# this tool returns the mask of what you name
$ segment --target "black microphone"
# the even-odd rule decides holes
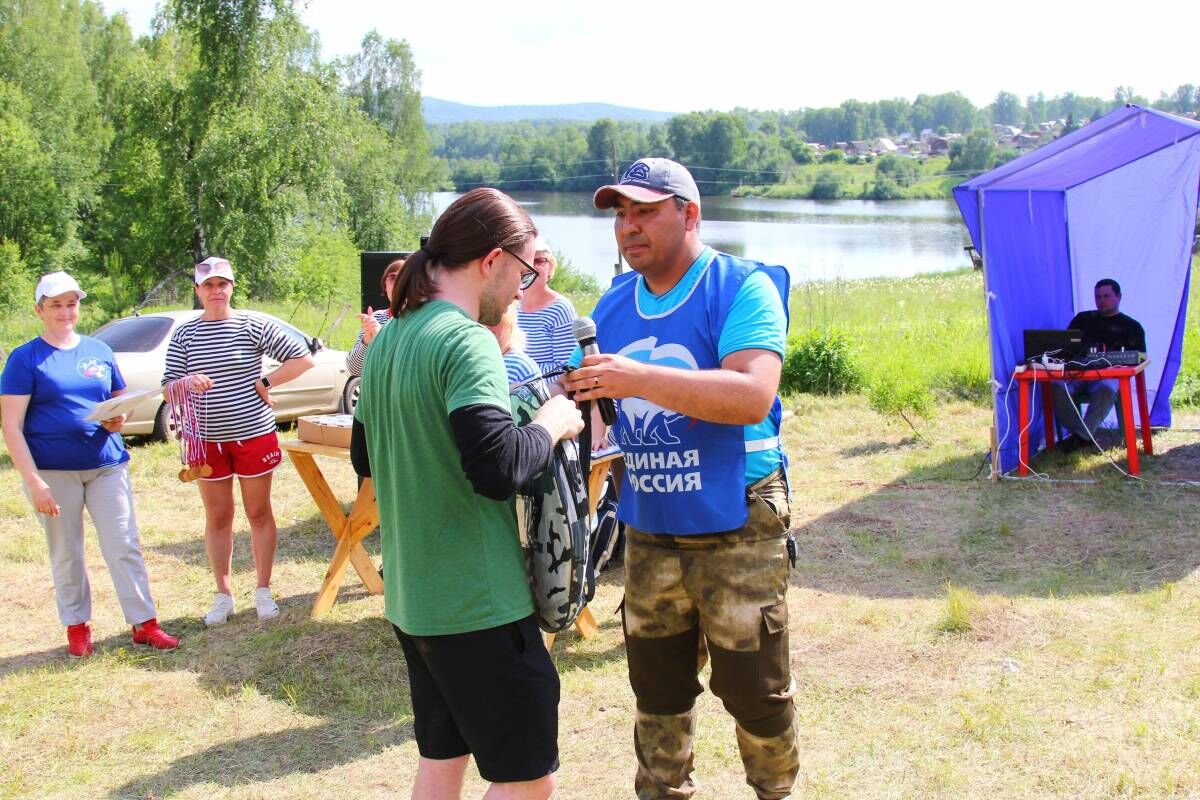
[[[596,339],[596,324],[590,317],[579,317],[573,321],[573,334],[581,348],[582,354],[586,356],[600,353]],[[610,427],[615,424],[617,420],[616,410],[613,400],[609,398],[596,399],[603,422]]]

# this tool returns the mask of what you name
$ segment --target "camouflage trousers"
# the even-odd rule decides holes
[[[749,517],[744,527],[728,533],[681,537],[649,534],[627,527],[624,623],[630,681],[638,704],[635,716],[636,796],[641,800],[691,797],[696,789],[692,779],[695,699],[703,690],[697,677],[707,658],[712,662],[710,688],[734,719],[737,740],[748,783],[763,800],[788,797],[799,770],[793,682],[789,670],[788,617],[785,595],[788,584],[786,538],[790,517],[784,479],[779,472],[748,490]]]

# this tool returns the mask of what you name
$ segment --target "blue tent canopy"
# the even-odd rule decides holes
[[[975,247],[983,256],[1002,472],[1014,468],[1018,459],[1017,394],[1011,371],[1023,358],[1023,331],[1028,328],[1063,328],[1076,312],[1094,308],[1093,289],[1096,280],[1110,276],[1122,285],[1121,311],[1138,320],[1145,327],[1150,365],[1146,372],[1151,425],[1168,426],[1171,420],[1169,399],[1180,365],[1197,203],[1200,192],[1200,122],[1131,104],[953,189],[954,196]],[[1040,417],[1031,425],[1030,443],[1043,441]]]

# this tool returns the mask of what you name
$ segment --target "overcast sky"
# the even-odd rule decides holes
[[[1111,98],[1117,85],[1127,85],[1152,100],[1184,83],[1200,84],[1200,63],[1195,56],[1200,2],[1120,5],[1072,0],[1035,3],[912,3],[869,0],[839,5],[725,0],[643,0],[639,3],[579,3],[545,0],[443,0],[439,2],[394,3],[378,0],[311,0],[302,6],[305,24],[319,32],[325,59],[355,52],[369,30],[409,42],[421,71],[423,95],[477,105],[601,102],[665,111],[796,108],[835,105],[850,97],[866,101],[960,90],[978,106],[988,105],[1002,89],[1024,97],[1041,90],[1048,97],[1067,92]],[[147,32],[155,0],[103,0],[110,11],[126,10],[135,33]]]

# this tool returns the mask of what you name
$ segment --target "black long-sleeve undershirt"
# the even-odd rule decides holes
[[[493,405],[477,404],[454,410],[448,418],[453,438],[458,449],[463,470],[476,493],[493,500],[504,500],[514,495],[518,488],[547,467],[553,451],[553,445],[549,433],[539,425],[514,426],[511,415],[505,410]],[[370,478],[371,470],[367,451],[365,427],[356,419],[353,424],[350,452],[352,464],[359,475]]]

